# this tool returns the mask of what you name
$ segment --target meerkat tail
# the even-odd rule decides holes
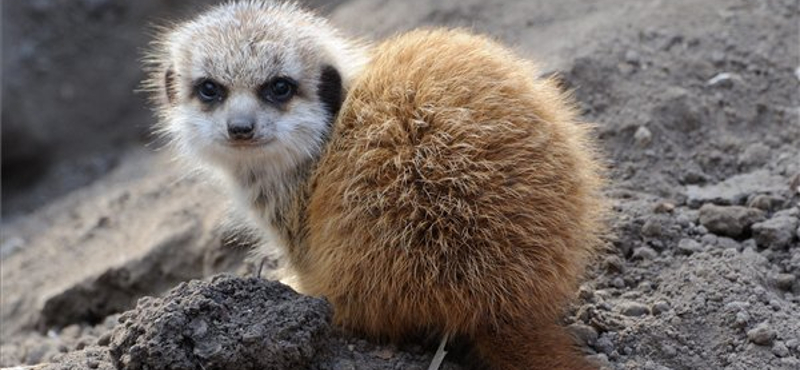
[[[478,354],[483,360],[492,365],[492,370],[597,370],[598,366],[591,363],[578,352],[574,340],[564,327],[553,323],[537,323],[532,320],[521,319],[512,322],[508,322],[495,330],[486,331],[476,336],[475,343]],[[535,367],[521,366],[519,364],[534,364]]]

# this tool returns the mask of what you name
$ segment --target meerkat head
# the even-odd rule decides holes
[[[363,53],[360,46],[340,36],[325,20],[290,3],[251,0],[229,3],[213,8],[196,18],[167,28],[154,44],[154,50],[146,60],[150,75],[144,86],[152,92],[160,118],[159,131],[166,135],[184,156],[226,170],[240,171],[248,167],[279,171],[296,166],[318,155],[344,98],[346,86],[362,63]]]

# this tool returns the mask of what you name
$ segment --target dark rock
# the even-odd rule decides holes
[[[252,278],[239,279],[228,276],[218,276],[209,283],[196,281],[181,284],[162,299],[152,299],[139,303],[137,310],[124,313],[119,319],[125,323],[115,329],[110,345],[110,353],[116,366],[128,369],[196,369],[200,368],[275,369],[301,368],[310,363],[312,358],[325,350],[324,339],[329,334],[332,309],[324,300],[299,295],[290,288],[279,283]]]
[[[727,236],[735,238],[744,236],[748,232],[751,225],[764,219],[764,212],[757,209],[739,206],[719,206],[711,204],[707,204],[700,208],[699,222],[711,232],[718,235]]]
[[[800,223],[796,216],[778,216],[762,222],[756,223],[752,225],[753,237],[760,248],[782,249],[789,245],[795,238],[796,229]]]
[[[642,316],[650,313],[649,309],[646,305],[636,302],[631,301],[627,301],[620,304],[619,309],[621,314],[628,316]]]

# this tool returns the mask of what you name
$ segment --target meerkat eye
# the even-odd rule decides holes
[[[280,77],[274,79],[266,84],[261,90],[261,94],[263,98],[271,102],[280,103],[284,103],[291,99],[294,96],[296,88],[296,84],[291,79]]]
[[[195,90],[198,97],[202,102],[209,103],[215,101],[219,101],[223,99],[225,94],[224,88],[215,82],[208,79],[206,79],[201,81],[196,85]]]

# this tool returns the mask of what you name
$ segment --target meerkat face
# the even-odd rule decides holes
[[[163,41],[165,55],[160,63],[160,76],[150,77],[160,89],[163,129],[185,154],[225,168],[238,168],[244,166],[272,167],[276,169],[289,168],[315,156],[319,153],[342,102],[344,93],[339,58],[334,57],[337,47],[347,48],[330,35],[336,34],[324,21],[289,4],[277,4],[253,1],[225,5],[173,29]]]

